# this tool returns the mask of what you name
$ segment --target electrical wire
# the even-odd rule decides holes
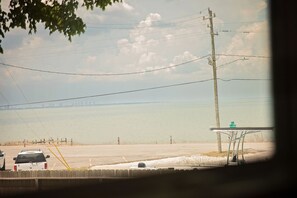
[[[197,58],[184,62],[181,63],[168,66],[154,69],[152,69],[141,71],[126,72],[120,73],[81,73],[65,72],[46,70],[37,69],[26,67],[20,66],[4,63],[0,63],[0,65],[7,66],[5,67],[9,67],[26,70],[37,72],[63,75],[80,76],[91,76],[95,77],[102,76],[116,76],[133,75],[140,74],[149,73],[157,71],[164,70],[168,69],[182,66],[187,64],[193,62],[203,59],[209,56],[210,55],[207,55]]]
[[[238,59],[225,63],[222,64],[217,66],[217,69],[221,69],[222,67],[223,66],[228,65],[241,60],[242,61],[249,60],[244,57],[239,59]]]
[[[227,79],[217,78],[217,79],[225,82],[236,81],[267,81],[272,79],[268,79],[256,78],[239,78]]]
[[[62,50],[58,52],[55,48],[59,46],[54,45],[45,47],[38,47],[39,50],[40,49],[48,49],[46,53],[43,53],[45,51],[40,51],[41,53],[37,53],[36,51],[33,53],[29,55],[19,54],[16,56],[19,58],[26,59],[34,57],[39,57],[46,56],[47,58],[63,54],[63,57],[70,55],[80,55],[87,54],[91,52],[98,52],[98,50],[105,49],[103,50],[110,49],[114,49],[116,50],[120,49],[116,46],[112,45],[110,45],[110,42],[108,44],[97,46],[93,46],[85,47],[81,48],[81,44],[78,43],[70,45],[71,49],[63,50]],[[183,39],[202,37],[209,34],[209,32],[204,32],[200,31],[198,32],[194,32],[177,34],[172,34],[173,37],[174,35],[174,40],[180,39],[179,40]],[[105,38],[103,39],[95,39],[94,38],[93,43],[104,41],[105,42],[107,41],[116,42],[114,39],[119,40],[119,38],[113,38],[111,39]],[[169,41],[167,40],[169,39],[161,37],[163,38],[157,38],[151,39],[154,41],[160,42]],[[150,43],[144,43],[146,44],[141,44],[141,47],[149,47]],[[126,47],[125,46],[129,47],[129,46],[134,44],[134,42],[128,43],[122,46]],[[11,54],[6,57],[15,58],[15,54]],[[159,34],[155,31],[152,33],[157,35],[157,36],[161,35],[159,32]],[[179,42],[174,42],[174,44],[179,44]],[[33,48],[33,50],[36,50],[37,48]],[[145,33],[148,34],[152,34],[150,33]],[[52,49],[54,48],[55,50]]]
[[[21,87],[20,87],[10,71],[9,70],[7,67],[6,70],[10,77],[13,81],[19,92],[20,92],[22,96],[25,100],[25,101],[29,102],[29,101]],[[36,119],[43,128],[44,130],[47,134],[48,135],[49,135],[48,128],[44,126],[46,125],[40,120],[40,117],[34,109],[32,109],[32,111]]]
[[[270,56],[256,55],[242,55],[228,54],[216,54],[216,56],[224,56],[239,57],[243,57],[258,58],[272,58]]]
[[[180,17],[182,18],[179,20],[172,21],[172,23],[174,22],[181,23],[188,22],[190,20],[197,20],[195,19],[203,17],[201,16],[197,16],[197,14],[193,15],[187,16],[187,18],[184,17]],[[39,56],[44,54],[36,54],[36,51],[34,54],[29,57],[41,57]],[[91,26],[88,28],[92,29],[101,28],[101,26]],[[130,28],[122,27],[113,27],[111,28],[120,29],[128,29]],[[126,25],[124,24],[101,24],[104,25]],[[153,39],[158,41],[167,40],[162,38],[161,38],[159,39]],[[108,46],[103,46],[104,49],[109,48],[111,48]],[[67,52],[68,53],[72,51],[74,51],[68,49]],[[111,39],[100,39],[106,41]],[[43,55],[46,55],[48,57],[49,54],[47,53]],[[86,49],[86,48],[84,48],[83,50],[85,53]],[[23,57],[22,55],[18,55],[18,57]],[[95,48],[97,49],[93,49],[97,51],[98,49],[98,47]],[[156,30],[152,33],[156,34]],[[199,35],[199,33],[195,33],[195,35]],[[27,55],[24,57],[26,58],[29,56]],[[77,46],[81,45],[82,44],[77,44]],[[128,25],[132,25],[130,22]],[[179,37],[175,37],[176,40]],[[190,16],[194,16],[190,18],[189,19]],[[151,33],[147,33],[145,34],[149,34]],[[157,34],[158,36],[161,34]],[[76,51],[78,50],[76,49],[74,50]],[[65,57],[65,53],[64,51],[64,55]],[[57,52],[53,53],[56,54]],[[193,25],[190,26],[193,27]],[[104,26],[103,29],[105,29]],[[176,32],[176,30],[173,31]],[[72,46],[74,46],[73,43]],[[78,53],[81,54],[81,52]],[[202,10],[200,13],[201,14]],[[183,38],[185,37],[180,37]],[[119,38],[114,38],[117,39]],[[47,48],[50,46],[46,47]],[[39,48],[41,48],[40,46]],[[44,46],[43,48],[45,48]],[[100,48],[102,48],[101,46]],[[113,46],[112,48],[114,48]]]
[[[222,23],[221,21],[219,22],[214,22],[214,24],[238,24],[247,23],[253,23],[264,22],[267,20],[260,20],[256,21],[239,21],[227,22],[229,21],[225,22],[225,21]]]
[[[155,22],[154,26],[164,25],[171,24],[177,24],[195,20],[199,18],[201,18],[204,16],[200,16],[205,9],[199,12],[199,14],[188,15],[170,20],[161,21],[159,20],[151,20],[151,22]],[[87,28],[96,28],[118,29],[144,28],[146,27],[140,27],[138,26],[140,22],[138,21],[134,23],[109,23],[101,24],[98,26],[94,26],[91,24],[87,24]],[[142,21],[146,19],[141,20]]]
[[[202,16],[198,16],[200,17],[195,17],[178,21],[166,22],[159,21],[155,21],[155,22],[153,25],[149,26],[139,26],[139,22],[138,24],[132,24],[129,26],[127,26],[120,24],[117,25],[123,25],[121,26],[114,26],[111,24],[104,24],[97,26],[87,26],[87,28],[92,29],[109,29],[114,30],[112,29],[119,30],[130,30],[146,28],[150,27],[159,28],[165,27],[165,28],[169,26],[183,24],[196,20],[200,18],[202,18]],[[153,20],[152,22],[154,22]]]
[[[41,139],[38,134],[25,120],[18,111],[15,110],[13,111],[21,122],[24,123],[24,124],[31,132],[35,137],[38,137],[38,139]],[[0,94],[2,98],[6,101],[6,102],[9,106],[9,102],[8,100],[5,96],[1,91],[0,89]]]
[[[69,165],[56,145],[53,143],[56,149],[60,155],[62,159],[62,160],[57,157],[49,147],[50,146],[46,146],[50,151],[67,169],[67,170],[71,169]],[[19,91],[25,100],[28,102],[28,98],[25,95],[23,91],[19,85],[18,85],[11,72],[6,67],[7,72],[11,78],[14,82]],[[35,109],[32,109],[32,111],[34,114],[37,120],[46,132],[49,137],[49,134],[47,130],[48,128],[45,127],[44,123],[40,120],[40,116],[35,112]],[[24,120],[16,110],[15,112],[20,120],[24,122],[34,135],[40,139],[39,135],[36,133],[35,132],[32,127],[30,127],[28,123],[24,121]],[[9,103],[5,96],[0,92],[2,97],[6,100],[7,100],[8,105]],[[25,145],[25,141],[24,139],[24,143]]]
[[[245,34],[256,33],[263,33],[267,31],[251,31],[247,30],[243,31],[239,31],[235,30],[237,31],[226,29],[222,29],[224,30],[220,30],[217,32],[226,33],[241,33]]]
[[[109,96],[126,94],[140,92],[155,90],[169,88],[183,86],[206,82],[214,80],[211,77],[210,79],[200,80],[188,82],[179,83],[175,84],[167,85],[152,87],[129,90],[124,91],[114,92],[99,94],[84,96],[65,98],[49,100],[44,100],[32,102],[23,103],[9,104],[5,105],[1,105],[0,108],[6,108],[20,106],[38,104],[67,101],[84,99],[91,98],[104,97]],[[255,81],[271,80],[269,79],[246,79],[242,78],[232,79],[226,79],[216,78],[219,80],[228,82],[231,81]]]
[[[147,91],[152,90],[162,89],[166,88],[182,86],[187,85],[204,82],[210,81],[213,79],[207,79],[205,80],[196,81],[181,83],[168,85],[153,87],[130,90],[115,92],[107,93],[92,95],[76,97],[66,98],[50,100],[37,101],[33,102],[21,103],[16,104],[4,105],[0,106],[0,108],[7,107],[11,107],[27,105],[38,104],[56,102],[60,102],[64,101],[77,100],[81,99],[92,98],[108,96],[125,94],[139,92]]]

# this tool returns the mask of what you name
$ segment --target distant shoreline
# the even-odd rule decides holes
[[[148,143],[143,142],[135,143],[130,143],[128,142],[119,144],[115,143],[85,143],[73,142],[72,144],[70,143],[58,143],[58,144],[55,142],[51,143],[45,142],[47,143],[38,143],[36,144],[26,142],[25,147],[28,146],[44,146],[48,145],[67,146],[84,146],[105,145],[110,145],[114,146],[119,145],[170,145],[169,141],[168,143],[164,142],[156,143],[150,142],[152,143],[146,142]],[[8,142],[0,143],[0,146],[24,146],[24,145],[23,141],[10,141]],[[172,143],[172,145],[183,144],[217,144],[217,142],[211,142],[203,141],[199,142],[198,141],[194,142],[176,142]],[[270,141],[245,141],[245,143],[274,143],[274,141]],[[229,142],[225,141],[222,141],[223,144],[227,144]]]

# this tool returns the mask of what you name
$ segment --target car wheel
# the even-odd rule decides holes
[[[138,164],[138,168],[145,168],[146,166],[146,164],[142,162],[141,162],[139,163]]]

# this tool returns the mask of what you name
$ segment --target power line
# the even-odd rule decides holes
[[[249,23],[255,23],[262,22],[266,22],[266,20],[259,20],[257,21],[240,21],[226,22],[224,21],[223,23],[221,22],[215,22],[213,23],[219,24],[234,24]]]
[[[268,79],[256,78],[239,78],[227,79],[217,78],[217,79],[225,82],[236,81],[267,81],[272,79]]]
[[[28,129],[35,135],[33,136],[37,136],[40,140],[40,138],[33,128],[28,124],[20,114],[19,112],[15,110],[14,112],[21,122],[25,124]],[[8,100],[2,92],[0,90],[0,94],[2,97],[7,103],[9,106],[9,102]]]
[[[197,61],[205,58],[209,56],[210,55],[207,55],[197,58],[184,62],[181,63],[168,66],[154,69],[152,69],[141,71],[126,72],[120,73],[80,73],[66,72],[54,71],[48,70],[44,70],[26,67],[20,66],[4,63],[0,63],[0,64],[4,66],[9,67],[26,70],[37,72],[47,73],[54,74],[64,75],[79,76],[94,76],[92,77],[101,76],[116,76],[133,75],[140,74],[149,73],[162,70],[178,67],[185,65],[189,63]]]
[[[167,85],[152,87],[129,90],[124,91],[114,92],[99,94],[84,96],[65,98],[49,100],[35,101],[36,102],[19,103],[13,104],[1,105],[0,108],[4,108],[28,105],[39,104],[57,102],[85,99],[89,98],[93,98],[109,96],[126,94],[154,90],[163,89],[167,88],[183,86],[211,81],[214,79],[212,78],[210,79],[200,80],[188,82],[179,83],[175,84]],[[255,81],[271,80],[269,79],[246,79],[242,78],[232,79],[226,79],[216,78],[219,80],[228,82],[231,81],[246,81],[246,80],[251,81]]]
[[[87,26],[87,28],[94,29],[107,29],[124,30],[129,30],[146,28],[151,27],[155,27],[159,28],[166,27],[173,25],[183,24],[188,22],[197,20],[198,19],[203,17],[201,16],[196,16],[198,17],[194,17],[186,19],[175,21],[166,22],[160,21],[151,21],[156,23],[150,26],[139,26],[139,23],[132,24],[128,25],[122,24],[104,24],[97,26]]]
[[[40,52],[42,53],[38,53],[34,52],[33,54],[29,55],[18,54],[17,56],[18,58],[22,57],[22,59],[25,59],[35,57],[41,57],[46,55],[48,57],[56,56],[57,54],[61,55],[62,53],[64,58],[67,55],[73,55],[75,54],[80,55],[88,53],[97,51],[102,49],[106,50],[107,49],[119,49],[118,47],[114,46],[112,46],[109,44],[97,46],[93,46],[85,47],[81,48],[80,43],[75,43],[77,44],[72,44],[70,45],[71,49],[67,49],[67,51],[64,50],[57,52],[56,47],[56,43],[55,45],[40,47],[39,46],[38,49],[48,49],[46,53]],[[197,36],[202,37],[200,36],[204,36],[208,33],[198,31],[200,32],[194,32],[178,34],[172,34],[174,40],[180,39],[197,38]],[[116,41],[113,39],[119,40],[119,38],[104,38],[102,39],[97,39],[93,40],[93,42],[102,41]],[[162,37],[158,38],[154,38],[151,40],[159,42],[168,41],[168,39],[163,37],[161,38]],[[149,47],[150,43],[144,43],[146,44],[141,44],[142,47]],[[158,35],[157,33],[160,31],[155,31],[152,33],[145,33],[148,34],[155,34],[159,37],[160,33]],[[134,42],[130,42],[126,44],[123,45],[129,47],[129,45],[134,44]],[[7,57],[10,57],[15,58],[15,54],[13,55],[7,55]],[[36,50],[37,48],[32,48],[34,49],[32,50]],[[176,42],[173,43],[176,44]],[[52,50],[55,49],[54,51]]]
[[[121,29],[130,29],[126,27],[123,27],[123,25],[132,25],[132,23],[128,23],[130,24],[104,24],[97,26],[91,26],[86,28],[94,28],[92,29],[100,28],[104,29],[105,28],[104,25],[111,26],[113,26],[110,28]],[[176,20],[177,24],[187,22],[190,20],[194,20],[193,21],[199,18],[201,18],[201,16],[197,16],[197,14],[195,15],[190,15],[194,17],[184,19]],[[48,57],[49,53],[43,54],[44,53],[38,54],[37,55],[35,51],[34,54],[35,55],[31,55],[28,57],[38,57],[41,55],[45,55]],[[155,33],[160,31],[156,30],[152,31],[154,32],[147,32],[144,34],[155,34],[159,37],[161,34]],[[114,48],[118,49],[115,47],[109,47],[109,45],[106,46],[102,45],[101,46],[99,49],[104,48],[104,49],[109,48]],[[119,39],[118,37],[113,39],[109,39],[105,38],[101,39],[99,41],[104,40],[102,41],[110,40],[114,40],[114,39],[118,40]],[[37,48],[50,48],[54,46],[48,45],[46,46],[40,47],[40,46]],[[166,38],[160,38],[158,39],[153,39],[158,41],[167,40]],[[65,57],[65,53],[68,53],[74,50],[72,49],[67,49],[67,52],[63,52]],[[80,44],[71,44],[71,46],[78,46],[82,44]],[[176,39],[184,38],[186,37],[173,37]],[[82,52],[86,53],[86,48],[84,47]],[[164,24],[161,20],[160,23],[161,24],[167,25],[165,24],[171,24],[167,22],[168,23]],[[193,34],[197,36],[197,33],[195,32],[190,33]],[[193,27],[197,25],[192,25],[190,26],[186,26],[189,27]],[[75,48],[76,53],[78,49],[81,49],[79,48]],[[177,32],[176,28],[172,31]],[[97,47],[93,50],[98,50],[98,46]],[[23,56],[18,54],[18,57]],[[116,27],[116,25],[120,26],[121,27]],[[80,51],[79,54],[81,54],[81,50],[78,51]],[[55,55],[58,52],[54,52]],[[29,55],[24,56],[27,58],[28,56]],[[170,23],[173,24],[174,21]],[[141,28],[139,27],[134,27],[137,28]],[[99,40],[97,38],[96,40],[98,41]],[[178,36],[180,35],[175,35]]]
[[[225,63],[222,64],[217,66],[216,68],[219,69],[223,66],[228,65],[241,60],[242,61],[249,60],[244,57],[242,58],[236,59],[232,61]]]
[[[228,54],[215,54],[218,56],[229,56],[233,57],[231,56],[236,57],[244,57],[259,58],[272,58],[268,56],[258,55],[242,55]]]
[[[155,22],[154,26],[163,25],[174,24],[183,23],[201,18],[204,16],[198,16],[201,15],[203,11],[207,10],[208,9],[204,9],[200,11],[199,14],[188,15],[186,16],[180,17],[170,20],[151,20],[151,22]],[[144,19],[133,23],[109,23],[101,24],[98,26],[94,26],[91,24],[87,24],[87,28],[97,28],[117,29],[127,29],[140,28],[144,28],[148,26],[142,27],[140,27],[138,26],[141,21],[146,20]]]
[[[256,33],[262,33],[267,31],[254,31],[246,30],[242,31],[234,30],[226,29],[222,29],[224,30],[220,30],[217,32],[228,33],[241,33],[245,34]]]
[[[8,68],[6,68],[7,72],[8,73],[10,77],[13,81],[15,85],[21,94],[22,96],[27,102],[28,103],[29,101],[21,87],[20,87],[10,71],[9,72]],[[39,117],[33,108],[32,112],[33,112],[35,117],[40,124],[46,132],[48,134],[49,134],[46,127],[45,127],[44,123],[40,120],[40,115]],[[18,116],[21,118],[19,114]],[[2,96],[4,96],[3,94]]]
[[[15,104],[5,105],[0,106],[0,108],[3,107],[21,106],[26,105],[38,104],[55,102],[59,102],[73,100],[77,100],[81,99],[92,98],[108,96],[125,94],[139,92],[147,91],[151,90],[162,89],[172,87],[182,86],[187,85],[204,82],[210,81],[213,79],[207,79],[205,80],[196,81],[181,83],[168,85],[153,87],[136,89],[132,90],[121,91],[119,92],[115,92],[100,94],[85,96],[75,97],[59,99],[49,100],[39,101],[24,103]]]
[[[9,70],[7,67],[6,70],[10,77],[14,83],[16,87],[21,94],[23,98],[27,101],[29,101],[25,94],[24,93],[21,87],[20,87],[10,71]]]

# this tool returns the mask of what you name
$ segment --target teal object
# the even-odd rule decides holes
[[[236,125],[234,121],[231,121],[230,125],[228,126],[231,128],[236,128]]]

